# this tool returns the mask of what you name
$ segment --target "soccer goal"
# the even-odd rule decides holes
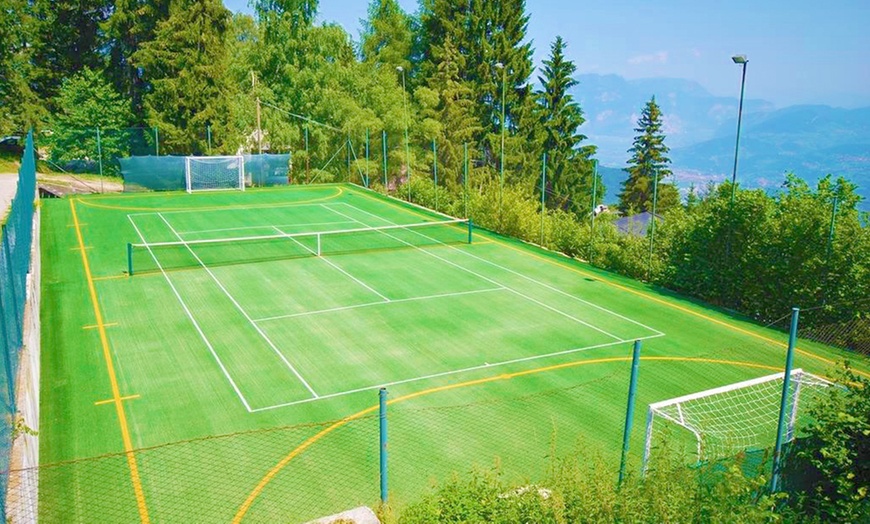
[[[245,185],[245,179],[244,156],[239,155],[235,156],[220,156],[198,157],[193,156],[185,157],[186,192],[238,189],[244,191]]]
[[[736,455],[742,451],[772,448],[775,443],[784,377],[784,372],[770,375],[651,404],[648,411],[643,462],[643,467],[646,472],[654,442],[661,439],[669,426],[678,430],[669,432],[668,437],[679,441],[682,433],[689,441],[694,440],[694,448],[699,462],[713,460]],[[784,443],[794,439],[796,428],[800,426],[814,399],[832,383],[819,377],[795,368],[791,373],[787,403],[787,428],[784,435]]]

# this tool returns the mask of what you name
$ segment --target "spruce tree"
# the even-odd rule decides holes
[[[670,149],[664,144],[665,136],[662,131],[663,125],[661,111],[653,96],[645,106],[634,130],[637,134],[634,139],[633,145],[628,151],[631,155],[629,167],[625,169],[629,176],[623,183],[623,188],[619,196],[619,210],[626,215],[653,210],[653,200],[655,188],[654,177],[658,177],[656,212],[661,212],[679,203],[679,192],[673,184],[665,184],[661,181],[672,173],[667,167],[671,160],[666,156]]]
[[[561,36],[557,36],[551,47],[550,57],[543,62],[543,76],[537,77],[543,88],[537,93],[543,149],[547,154],[547,194],[546,201],[549,206],[580,214],[589,212],[591,206],[592,164],[591,157],[595,150],[594,146],[580,144],[588,138],[579,132],[579,128],[585,121],[581,108],[570,93],[570,89],[578,84],[572,77],[576,69],[574,63],[566,59],[564,53],[566,45]]]
[[[217,147],[220,148],[221,126],[227,121],[227,48],[225,38],[230,20],[230,13],[219,0],[182,0],[172,3],[169,17],[158,24],[154,40],[143,45],[133,58],[142,68],[151,87],[144,100],[149,124],[161,130],[161,151],[184,154],[202,153],[206,151],[206,131],[209,124],[216,128]]]

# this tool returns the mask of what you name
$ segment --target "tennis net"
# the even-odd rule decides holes
[[[464,243],[472,243],[472,223],[466,219],[454,219],[444,221],[313,232],[288,233],[274,226],[274,234],[244,237],[185,240],[162,242],[129,243],[127,247],[128,271],[129,275],[166,270],[257,263],[305,257],[337,255],[372,251],[413,248]]]

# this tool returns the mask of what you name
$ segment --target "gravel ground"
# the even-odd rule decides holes
[[[6,216],[9,207],[16,192],[18,175],[16,174],[4,174],[0,174],[0,219]]]

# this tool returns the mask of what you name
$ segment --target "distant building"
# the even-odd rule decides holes
[[[614,224],[619,232],[626,234],[630,234],[638,236],[646,236],[653,214],[649,212],[644,212],[639,214],[623,217],[616,220]],[[658,222],[663,222],[664,218],[656,213],[655,217]]]

